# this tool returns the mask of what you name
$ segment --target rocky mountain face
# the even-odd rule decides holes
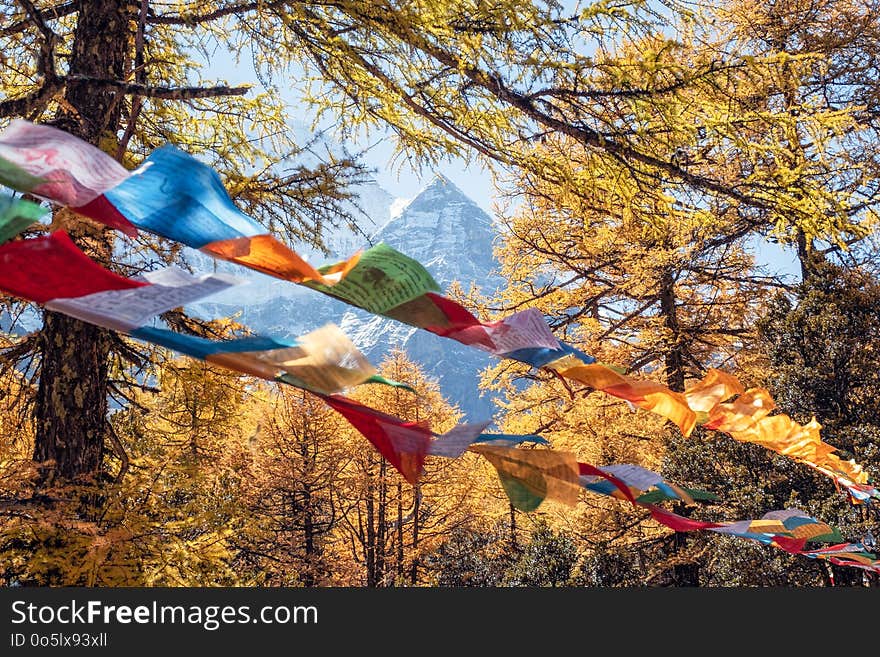
[[[490,363],[490,357],[479,351],[395,321],[371,315],[305,288],[222,263],[218,264],[198,252],[191,252],[187,257],[196,270],[209,271],[215,268],[249,280],[248,284],[195,305],[188,310],[204,317],[232,316],[260,334],[295,337],[330,322],[337,323],[375,365],[394,347],[400,346],[433,377],[439,381],[443,394],[460,408],[470,420],[490,419],[494,409],[490,399],[479,396],[478,373]],[[452,183],[441,176],[437,177],[404,207],[378,186],[365,186],[358,205],[379,224],[369,240],[374,244],[384,242],[420,262],[429,270],[444,292],[452,281],[457,281],[467,290],[473,282],[487,294],[504,283],[492,270],[496,264],[492,257],[493,226],[491,218]],[[329,257],[312,253],[305,254],[317,265],[346,257],[365,244],[365,237],[340,229],[328,237],[327,244],[334,254]]]

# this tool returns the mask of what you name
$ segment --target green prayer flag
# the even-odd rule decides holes
[[[539,507],[546,497],[546,482],[543,477],[537,477],[530,481],[528,486],[519,479],[511,476],[499,470],[498,473],[501,484],[514,508],[526,512],[530,512],[534,511]]]
[[[0,244],[7,242],[47,213],[48,210],[36,204],[9,196],[0,195]]]
[[[384,243],[380,243],[364,252],[356,264],[341,281],[330,287],[314,281],[306,281],[304,285],[364,309],[374,314],[382,314],[389,310],[415,299],[430,291],[439,291],[439,287],[430,274],[420,263],[402,254]],[[322,274],[330,271],[333,266],[325,266],[318,269]]]
[[[659,502],[679,498],[674,498],[662,490],[656,489],[645,493],[637,498],[638,502],[644,504],[655,504]],[[693,500],[711,501],[720,499],[716,494],[709,492],[691,488],[681,487],[684,491],[690,495]]]
[[[400,382],[376,374],[369,377],[364,383],[372,383],[381,384],[403,389],[416,394],[416,390],[408,384]]]

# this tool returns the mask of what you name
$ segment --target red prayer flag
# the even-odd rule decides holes
[[[480,344],[490,349],[494,348],[494,344],[485,328],[479,320],[465,308],[453,300],[438,294],[429,292],[424,295],[441,311],[448,321],[448,326],[426,326],[425,329],[440,336],[454,339],[466,345]]]
[[[684,532],[703,530],[713,528],[722,527],[723,525],[717,523],[694,520],[671,512],[655,505],[646,505],[654,519],[675,531]]]
[[[618,478],[595,467],[589,464],[578,462],[579,475],[587,475],[598,476],[607,480],[617,487],[626,498],[634,505],[638,504],[628,486]]]
[[[376,447],[380,454],[400,472],[408,482],[414,485],[418,482],[431,441],[432,433],[421,424],[404,422],[398,418],[380,412],[338,395],[321,396],[332,408],[341,414]]]
[[[773,538],[773,542],[776,546],[785,551],[790,553],[797,554],[804,550],[807,539],[805,538],[797,538],[774,535]]]
[[[150,284],[129,279],[112,272],[92,260],[76,247],[65,231],[56,231],[46,236],[10,242],[0,246],[0,289],[10,294],[39,303],[45,303],[53,299],[79,297],[107,290],[120,290],[141,287]]]
[[[123,233],[133,238],[138,236],[138,231],[136,227],[112,205],[105,196],[102,194],[83,206],[72,208],[75,212]]]

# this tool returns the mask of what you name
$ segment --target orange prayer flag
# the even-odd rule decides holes
[[[701,381],[687,389],[684,394],[688,406],[694,411],[708,413],[718,404],[733,396],[745,392],[744,388],[736,377],[711,367]]]
[[[683,394],[672,391],[666,386],[657,382],[641,380],[620,374],[604,365],[598,363],[586,365],[571,357],[566,357],[548,365],[562,376],[579,382],[611,395],[628,401],[634,405],[667,418],[677,425],[685,436],[690,435],[696,423],[696,414],[689,406]]]
[[[769,416],[776,405],[766,389],[752,389],[742,394],[733,402],[717,405],[710,413],[706,427],[729,433],[735,440],[754,443],[795,459],[837,480],[856,496],[860,490],[869,496],[876,494],[872,489],[862,491],[868,480],[867,474],[856,462],[843,460],[837,455],[834,447],[822,441],[820,433],[821,426],[815,419],[805,425],[801,425],[785,414]]]
[[[312,280],[327,285],[334,285],[358,262],[359,254],[334,266],[325,275],[319,272],[295,252],[271,235],[264,234],[250,237],[240,237],[212,242],[203,246],[201,250],[217,258],[237,263],[271,276],[296,283]]]
[[[766,416],[775,408],[775,403],[770,394],[765,388],[748,390],[732,402],[720,404],[709,411],[709,418],[705,425],[708,428],[730,433],[735,438],[739,439],[735,434],[754,430],[756,422]]]

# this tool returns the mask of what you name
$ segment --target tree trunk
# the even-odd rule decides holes
[[[402,494],[403,492],[402,483],[397,482],[397,512],[396,541],[397,545],[396,554],[396,576],[398,585],[402,585],[404,580],[404,528],[403,503]]]
[[[316,569],[315,565],[318,549],[316,542],[317,529],[316,524],[316,511],[311,488],[311,484],[314,467],[314,461],[309,449],[310,421],[308,414],[302,413],[300,430],[302,434],[298,444],[298,451],[302,464],[298,474],[302,503],[302,519],[304,558],[304,568],[300,576],[300,580],[304,586],[311,587],[316,585]]]
[[[674,391],[682,393],[685,389],[685,369],[684,346],[677,315],[677,303],[674,272],[668,268],[662,275],[660,281],[660,304],[665,328],[669,331],[669,343],[665,356],[665,370],[667,386]],[[699,578],[699,562],[675,564],[672,570],[672,581],[677,586],[698,586]],[[688,538],[686,533],[676,531],[673,540],[675,554],[680,554],[686,549]],[[679,503],[675,511],[683,515],[688,515],[685,505]]]
[[[59,314],[46,311],[40,341],[41,353],[41,370],[36,402],[36,435],[33,460],[44,464],[43,470],[45,478],[70,480],[96,475],[101,465],[107,413],[107,367],[109,343],[107,332]]]
[[[659,299],[665,328],[670,332],[669,343],[665,355],[665,370],[667,385],[674,391],[683,392],[685,388],[685,361],[682,340],[677,315],[675,287],[675,279],[672,271],[668,269],[661,275],[660,282]]]
[[[514,553],[518,550],[516,520],[516,509],[511,502],[509,505],[509,535],[511,551]]]
[[[376,525],[375,570],[376,586],[385,586],[386,563],[387,525],[388,506],[387,497],[387,480],[386,460],[381,457],[379,467],[378,505],[376,511]]]
[[[413,558],[411,566],[410,579],[412,585],[415,586],[418,582],[419,559],[418,544],[419,540],[420,508],[421,495],[420,484],[417,483],[414,489],[413,523],[412,536],[412,540]]]
[[[305,571],[301,576],[301,580],[304,586],[309,587],[315,586],[316,582],[315,573],[314,562],[316,558],[315,529],[314,515],[312,505],[313,505],[310,487],[309,485],[303,485],[303,504],[304,514],[303,521],[305,564]]]
[[[109,334],[104,330],[55,313],[45,312],[43,329],[40,338],[41,365],[35,412],[36,428],[34,459],[45,464],[44,475],[49,478],[75,479],[97,475],[101,467],[104,440],[107,430],[107,413]],[[129,0],[81,0],[68,73],[69,77],[78,75],[123,80],[132,32],[130,25],[131,7]],[[70,80],[65,91],[66,107],[55,122],[57,126],[95,145],[114,146],[119,125],[121,104],[116,93],[108,89],[97,89],[88,82]],[[112,251],[112,235],[108,230],[71,229],[71,236],[86,253],[103,264],[108,264]]]
[[[368,473],[369,481],[366,493],[366,523],[367,527],[366,536],[366,541],[364,553],[367,573],[367,587],[373,588],[377,586],[376,557],[376,542],[375,521],[374,500],[373,496],[374,492],[372,473]]]
[[[825,255],[816,250],[812,240],[808,239],[803,231],[798,227],[796,244],[797,248],[797,255],[800,267],[801,281],[806,282],[807,280],[816,276],[822,264],[825,260]]]

